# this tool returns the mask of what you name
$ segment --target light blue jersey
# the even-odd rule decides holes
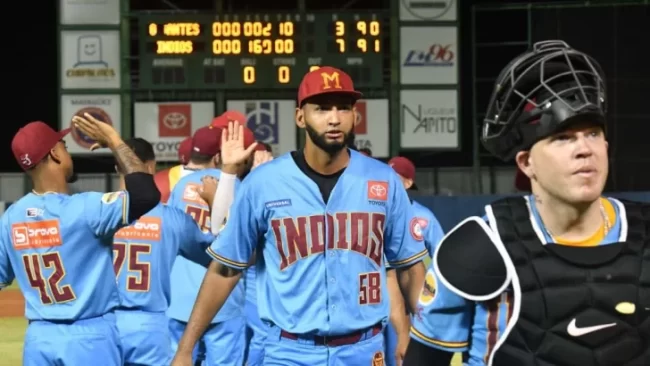
[[[426,207],[415,201],[412,202],[413,210],[413,215],[414,215],[409,224],[412,236],[419,241],[424,241],[425,245],[430,257],[432,257],[437,244],[442,238],[444,234],[441,226],[434,214]]]
[[[171,302],[167,314],[170,318],[185,322],[188,321],[206,271],[205,268],[182,257],[177,257],[171,271]],[[180,179],[173,189],[168,202],[169,206],[182,210],[193,218],[198,224],[200,229],[206,233],[210,233],[210,209],[206,202],[201,199],[197,190],[201,183],[201,178],[208,175],[213,176],[218,179],[221,173],[220,169],[204,169],[187,175]],[[244,282],[240,281],[222,308],[211,323],[221,322],[237,316],[243,316],[244,298]]]
[[[121,229],[114,235],[113,254],[114,267],[120,292],[121,307],[153,312],[166,312],[170,302],[170,273],[176,257],[180,255],[202,265],[207,266],[212,259],[205,254],[205,250],[215,238],[212,234],[202,232],[191,217],[178,209],[164,205],[161,203],[130,226]]]
[[[411,339],[429,346],[452,352],[469,352],[468,366],[480,366],[487,365],[490,356],[499,338],[503,333],[512,313],[513,301],[512,291],[508,290],[501,295],[492,300],[484,302],[472,302],[461,297],[444,286],[436,275],[433,261],[426,275],[424,288],[420,297],[417,313],[413,318],[411,333]],[[608,199],[615,211],[616,217],[614,224],[600,245],[612,244],[620,241],[621,227],[618,205]],[[543,227],[543,223],[536,209],[534,199],[528,199],[532,219],[538,227]],[[554,243],[547,231],[542,230],[545,244]]]
[[[116,313],[121,342],[125,355],[125,365],[169,365],[173,356],[171,344],[171,336],[165,312],[168,308],[170,301],[170,271],[178,254],[207,267],[212,258],[205,254],[205,250],[215,238],[212,234],[202,232],[192,218],[180,210],[161,203],[130,226],[121,229],[114,235],[113,252],[114,267],[120,293],[121,306]]]
[[[342,335],[369,328],[387,321],[389,301],[387,297],[384,255],[393,267],[407,266],[422,260],[427,253],[424,245],[408,234],[408,218],[412,216],[412,209],[406,193],[398,177],[388,165],[351,150],[349,165],[338,179],[327,204],[323,200],[319,187],[298,167],[290,153],[255,168],[237,190],[228,223],[210,248],[209,253],[222,264],[242,270],[246,268],[253,252],[257,250],[257,298],[260,317],[280,329],[295,334]],[[267,352],[265,357],[275,357]]]
[[[42,195],[30,193],[10,206],[2,218],[0,252],[0,284],[8,285],[15,277],[25,298],[26,307],[25,316],[30,320],[70,321],[101,316],[113,310],[120,303],[113,272],[112,261],[111,237],[118,229],[127,224],[128,196],[127,192],[98,193],[92,192],[72,195],[50,193]]]

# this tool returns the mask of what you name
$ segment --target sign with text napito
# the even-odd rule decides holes
[[[120,43],[118,31],[61,31],[61,89],[120,89]]]
[[[274,157],[296,149],[296,134],[295,113],[296,103],[292,100],[229,100],[227,103],[227,110],[236,110],[243,113],[247,117],[246,126],[253,131],[257,141],[263,142],[269,144],[272,148]]]
[[[213,102],[189,102],[151,102],[135,103],[134,110],[134,130],[135,136],[141,137],[153,144],[157,161],[178,161],[178,147],[181,141],[190,136],[201,127],[209,125],[215,114],[215,107]]]
[[[399,30],[401,34],[400,51],[400,81],[402,85],[452,85],[458,83],[458,50],[457,27],[403,27]]]
[[[75,116],[83,116],[87,113],[101,121],[112,125],[117,132],[121,134],[121,102],[120,95],[61,95],[61,114],[60,127],[63,128],[73,127],[71,131],[65,138],[68,150],[72,154],[102,154],[104,155],[112,153],[107,149],[100,149],[92,152],[88,149],[96,142],[91,139],[80,131],[72,126],[71,120]],[[125,139],[129,136],[121,136]]]
[[[389,148],[389,105],[387,99],[367,99],[356,102],[357,117],[355,123],[355,144],[358,149],[366,148],[371,150],[373,157],[378,157],[382,158],[389,157],[390,153]]]
[[[59,0],[60,4],[60,23],[66,25],[120,25],[120,0]]]
[[[400,147],[408,149],[458,149],[459,143],[458,90],[402,90],[400,95],[401,101],[400,113],[401,125],[401,134]]]

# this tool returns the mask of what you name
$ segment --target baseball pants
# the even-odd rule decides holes
[[[211,324],[193,351],[193,364],[199,360],[203,360],[202,366],[240,366],[244,364],[244,359],[246,344],[246,317],[240,316],[218,323]],[[171,335],[172,353],[176,352],[178,345],[186,326],[186,323],[173,319],[169,319],[169,330]]]
[[[168,319],[163,312],[157,313],[134,310],[116,310],[117,325],[124,353],[124,366],[152,365],[170,365],[173,357],[171,346],[171,339],[167,323]]]
[[[61,322],[37,321],[30,321],[25,337],[23,356],[23,366],[45,366],[49,365],[64,366],[86,365],[99,366],[119,366],[123,364],[123,355],[116,323],[116,318],[113,312],[99,317],[85,319],[66,324]]]
[[[245,314],[247,321],[247,335],[248,337],[247,342],[248,346],[247,355],[247,360],[246,362],[247,366],[259,366],[263,365],[264,353],[264,343],[268,326],[264,323],[261,320],[258,313],[256,304],[250,301],[246,301],[245,308]]]
[[[397,346],[398,340],[397,334],[392,324],[389,321],[384,331],[385,342],[386,352],[386,358],[385,362],[386,366],[396,366],[395,355],[395,351]]]
[[[363,334],[359,342],[347,345],[332,347],[314,344],[313,340],[305,339],[288,339],[281,336],[279,327],[269,326],[265,343],[264,366],[349,366],[356,365],[383,366],[385,361],[383,331],[376,334],[371,330]]]

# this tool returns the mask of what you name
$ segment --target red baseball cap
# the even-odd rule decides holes
[[[17,161],[25,171],[32,168],[44,159],[55,146],[59,142],[70,132],[70,128],[60,131],[56,131],[45,123],[40,121],[35,121],[29,123],[20,129],[15,135],[12,140],[12,151]]]
[[[299,87],[298,96],[298,105],[301,106],[306,99],[319,95],[332,93],[336,93],[348,95],[356,101],[362,97],[362,93],[355,90],[351,77],[343,71],[329,66],[325,66],[315,70],[311,71],[304,76]]]
[[[220,152],[221,144],[221,134],[224,129],[210,125],[198,129],[194,134],[191,141],[192,145],[192,151],[208,156],[214,156]]]
[[[394,169],[396,173],[406,179],[415,180],[415,167],[413,163],[407,158],[398,156],[393,158],[389,160],[388,165]],[[416,190],[418,189],[414,182],[410,189]]]
[[[179,144],[178,153],[179,160],[181,164],[185,165],[189,163],[191,153],[192,149],[192,137],[187,137]]]
[[[213,119],[211,126],[219,127],[224,129],[227,128],[229,122],[238,122],[244,126],[244,147],[247,148],[254,142],[256,141],[253,131],[249,129],[246,125],[246,116],[238,111],[232,110],[228,110],[221,115]],[[254,150],[259,151],[265,150],[264,145],[258,144]]]

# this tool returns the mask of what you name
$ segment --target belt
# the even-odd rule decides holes
[[[373,337],[382,332],[383,328],[382,324],[378,323],[370,328],[353,332],[348,334],[335,336],[325,336],[303,335],[295,334],[282,330],[279,335],[283,338],[294,340],[304,339],[313,341],[315,345],[328,346],[333,347],[353,344],[361,341],[364,335],[369,333],[369,337]]]

